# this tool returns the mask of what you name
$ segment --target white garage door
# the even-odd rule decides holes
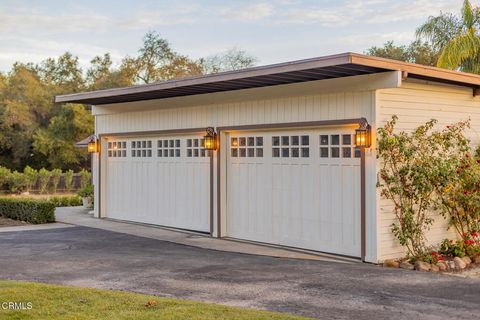
[[[229,153],[227,163],[227,235],[231,237],[358,257],[361,253],[360,200],[360,150],[354,147],[354,127],[310,130],[255,132],[230,132],[228,142]]]
[[[109,138],[107,144],[106,217],[111,218],[207,232],[210,228],[210,175],[209,158],[202,146],[203,140],[201,136],[192,135],[190,136],[173,136]]]

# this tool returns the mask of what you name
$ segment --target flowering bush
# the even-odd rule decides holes
[[[464,138],[463,131],[470,123],[462,122],[439,131],[434,131],[433,128],[438,121],[432,120],[410,132],[394,132],[398,117],[393,116],[391,121],[387,122],[383,128],[379,128],[377,133],[378,148],[377,153],[382,162],[378,186],[382,188],[381,195],[393,203],[396,220],[391,227],[392,232],[402,246],[405,246],[410,257],[421,257],[428,251],[425,246],[425,232],[433,222],[432,213],[437,204],[436,199],[436,192],[450,183],[450,179],[459,162],[457,155],[465,153],[468,148],[468,140]]]
[[[462,239],[456,241],[445,239],[442,243],[440,249],[440,253],[452,257],[462,257],[467,256],[473,259],[477,256],[480,256],[480,239],[479,234],[475,229],[471,232],[462,234]]]
[[[480,230],[480,157],[472,155],[470,150],[462,154],[456,166],[450,172],[445,174],[447,178],[444,185],[438,191],[438,207],[442,213],[449,221],[449,225],[453,227],[461,238],[466,234],[471,234],[477,230]]]
[[[443,261],[444,259],[443,255],[440,253],[436,251],[432,250],[426,250],[424,253],[416,257],[412,260],[419,260],[432,264],[436,264],[440,261]]]

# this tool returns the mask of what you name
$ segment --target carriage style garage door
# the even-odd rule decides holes
[[[204,149],[202,136],[198,135],[171,136],[108,138],[107,146],[106,216],[112,218],[206,232],[210,230],[209,158]]]
[[[237,238],[333,253],[357,257],[361,256],[360,169],[360,151],[354,147],[354,128],[350,127],[317,129],[253,132],[229,132],[228,137],[227,180],[227,236]]]

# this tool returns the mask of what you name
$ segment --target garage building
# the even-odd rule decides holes
[[[376,186],[379,164],[375,150],[375,131],[394,115],[399,115],[399,129],[409,130],[433,118],[439,120],[439,126],[470,118],[472,122],[471,138],[473,143],[479,143],[480,119],[479,76],[351,53],[329,56],[139,86],[57,96],[57,103],[80,103],[92,105],[100,152],[94,154],[95,217],[130,221],[201,232],[216,237],[226,237],[355,257],[373,263],[389,258],[403,256],[404,252],[390,232],[390,226],[394,220],[391,203],[381,198]],[[428,240],[435,242],[447,237],[446,222],[439,218],[428,234]],[[355,132],[358,128],[371,129],[371,146],[356,147]],[[216,150],[207,150],[205,139],[207,128],[216,136]]]

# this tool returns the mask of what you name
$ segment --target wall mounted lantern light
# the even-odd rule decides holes
[[[358,147],[365,147],[367,148],[371,146],[371,126],[367,123],[366,122],[361,124],[359,128],[355,130],[355,145]]]
[[[87,149],[89,154],[90,153],[98,153],[99,151],[99,145],[97,137],[94,135],[93,134],[88,142]]]
[[[206,150],[216,150],[217,148],[217,135],[213,127],[208,127],[206,130],[206,134],[204,137],[204,146]]]

